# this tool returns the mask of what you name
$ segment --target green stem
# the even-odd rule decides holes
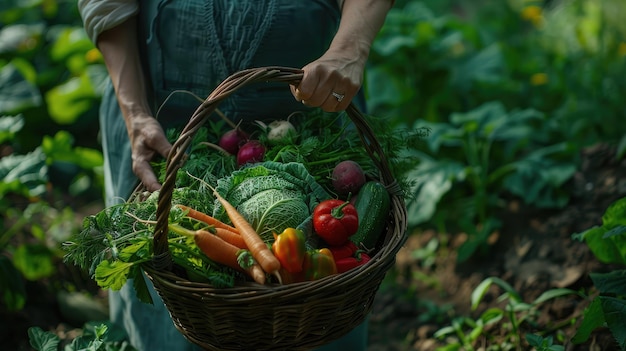
[[[487,181],[489,184],[494,182],[500,179],[506,175],[516,170],[518,164],[514,163],[510,163],[508,164],[503,166],[497,169],[492,173],[488,177]]]
[[[168,224],[168,229],[180,235],[190,237],[194,237],[196,233],[192,230],[183,227],[177,224]]]
[[[349,203],[350,205],[349,201],[347,201],[342,204],[342,205],[335,207],[331,210],[331,215],[336,219],[341,219],[344,217],[343,208],[345,208]]]
[[[287,145],[285,146],[284,146],[280,149],[277,152],[275,156],[272,161],[276,162],[280,161],[280,157],[285,150],[287,150],[293,146],[291,145]]]
[[[519,328],[517,318],[516,320],[515,312],[513,307],[512,305],[509,309],[510,317],[509,317],[511,321],[513,332],[516,336]]]
[[[0,237],[0,248],[4,248],[12,237],[20,231],[18,230],[25,226],[28,222],[28,220],[24,217],[20,217],[16,223],[12,226],[1,236]]]
[[[336,157],[314,161],[308,162],[308,165],[311,166],[319,165],[327,163],[334,162],[341,160],[343,157],[340,156],[336,156]]]

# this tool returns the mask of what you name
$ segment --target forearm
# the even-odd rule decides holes
[[[141,64],[137,42],[137,33],[135,16],[132,18],[115,27],[105,31],[100,34],[96,44],[103,56],[108,71],[112,81],[121,110],[128,125],[132,116],[152,115],[147,101],[146,84]]]
[[[393,4],[394,0],[345,0],[343,4],[342,13],[342,18],[338,30],[329,48],[329,51],[348,52],[353,52],[357,54],[357,58],[362,61],[363,66],[367,59],[372,44],[377,34],[383,26],[386,17]]]

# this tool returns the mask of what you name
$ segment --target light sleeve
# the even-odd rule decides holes
[[[137,0],[78,0],[78,9],[82,19],[84,27],[89,37],[93,43],[97,43],[97,38],[102,32],[112,28],[124,22],[139,12],[139,6]]]

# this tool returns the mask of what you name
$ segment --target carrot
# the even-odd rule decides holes
[[[175,205],[182,210],[187,212],[187,216],[191,218],[196,220],[201,221],[216,228],[220,228],[232,231],[238,233],[237,229],[209,215],[202,212],[196,210],[188,206],[180,204]]]
[[[205,230],[197,230],[193,231],[175,224],[168,226],[171,230],[183,235],[189,236],[193,236],[195,243],[206,256],[215,262],[219,263],[244,273],[246,273],[258,283],[265,284],[265,275],[259,264],[255,262],[247,268],[242,267],[237,260],[241,249],[225,241],[219,237]]]
[[[258,262],[265,272],[272,274],[277,273],[281,266],[279,261],[274,255],[268,246],[244,217],[226,200],[214,189],[212,189],[215,196],[222,205],[235,228],[239,231],[254,259]]]
[[[256,283],[261,284],[265,284],[266,277],[265,273],[259,264],[255,262],[254,264],[249,267],[246,271],[253,279]]]
[[[245,242],[240,234],[231,231],[226,229],[220,228],[214,228],[215,232],[215,236],[216,235],[225,241],[241,249],[247,249],[246,243]]]

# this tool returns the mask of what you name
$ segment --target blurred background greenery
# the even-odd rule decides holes
[[[396,129],[429,127],[430,136],[407,151],[405,173],[414,181],[408,199],[410,233],[420,228],[435,228],[440,231],[468,233],[469,238],[459,250],[459,261],[489,252],[488,236],[501,225],[499,215],[505,199],[513,197],[534,208],[557,209],[566,205],[571,194],[563,186],[578,168],[580,149],[602,142],[616,147],[618,159],[626,153],[626,25],[626,2],[622,0],[508,0],[504,1],[398,0],[373,46],[366,74],[367,100],[371,114],[389,119]],[[39,288],[54,294],[59,292],[96,291],[84,274],[62,265],[61,243],[81,226],[80,217],[101,204],[102,179],[97,112],[106,75],[101,56],[83,31],[75,0],[7,0],[0,2],[0,238],[0,312],[3,322],[21,317],[33,298],[28,289]],[[10,328],[0,328],[0,340],[9,340]]]

